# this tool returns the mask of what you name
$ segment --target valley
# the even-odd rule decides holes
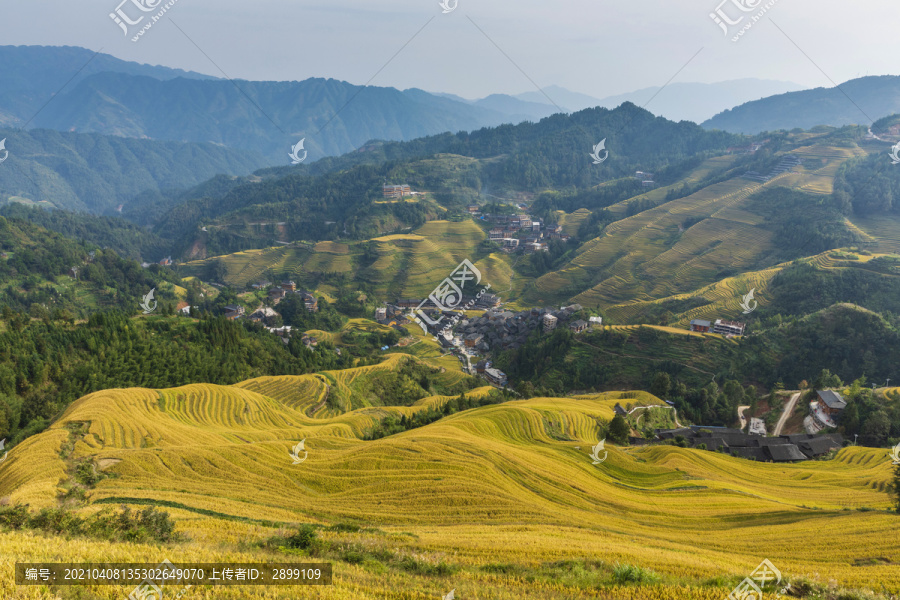
[[[895,600],[900,592],[900,387],[900,119],[894,75],[860,76],[828,89],[792,83],[776,68],[757,77],[676,81],[701,65],[718,70],[745,49],[695,55],[672,77],[667,60],[682,52],[652,44],[627,7],[603,7],[629,21],[596,20],[629,61],[555,64],[560,83],[577,64],[586,93],[555,85],[513,94],[499,76],[484,96],[461,91],[495,66],[486,56],[473,68],[464,27],[517,77],[542,68],[534,53],[583,44],[604,58],[593,31],[565,44],[553,37],[560,22],[577,33],[572,15],[525,4],[502,23],[529,44],[518,48],[474,8],[446,1],[413,31],[394,7],[286,7],[276,20],[222,3],[201,27],[186,4],[166,13],[112,54],[70,46],[0,46],[0,325],[0,598],[15,600],[323,599],[344,600],[504,599],[603,600]],[[23,563],[164,563],[330,565],[330,586],[164,585],[148,594],[130,586],[15,579]],[[144,20],[135,1],[110,13],[117,36]],[[383,59],[381,70],[345,81],[321,76]],[[467,79],[457,93],[428,91],[457,70]],[[733,24],[725,3],[711,15],[716,36]],[[670,78],[664,86],[630,85],[659,68]],[[658,53],[648,61],[620,36],[625,31]],[[335,39],[357,50],[333,65]],[[420,64],[430,43],[442,50],[425,71]],[[289,41],[270,34],[285,22],[297,27]],[[119,59],[146,53],[175,66]],[[520,29],[530,20],[541,25],[539,36]],[[772,60],[772,42],[752,50]],[[199,70],[195,50],[217,70]]]

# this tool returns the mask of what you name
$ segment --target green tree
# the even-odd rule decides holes
[[[820,390],[826,388],[835,388],[840,387],[844,384],[836,374],[832,374],[829,369],[823,369],[814,382],[814,388]]]
[[[666,372],[657,372],[650,389],[650,393],[651,393],[659,398],[667,398],[671,387],[671,378]]]
[[[859,433],[860,429],[860,420],[858,403],[853,398],[847,401],[847,405],[841,416],[841,423],[844,428],[845,435],[851,435]]]
[[[891,425],[890,418],[884,410],[878,410],[866,419],[863,429],[863,436],[867,444],[877,447],[883,446],[887,440]]]
[[[616,415],[610,423],[608,434],[610,440],[616,443],[623,444],[627,443],[630,432],[630,428],[623,417],[620,415]]]

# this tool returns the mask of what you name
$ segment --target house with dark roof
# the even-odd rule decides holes
[[[614,410],[617,416],[618,415],[623,416],[627,415],[627,411],[618,403],[615,404]]]
[[[774,462],[797,462],[807,460],[807,456],[794,444],[782,444],[778,445],[767,445],[764,449],[768,455],[770,460]]]
[[[664,440],[669,439],[673,439],[678,436],[687,437],[685,438],[693,436],[693,431],[689,428],[680,428],[682,429],[664,430],[657,430],[657,435],[659,438]]]
[[[702,444],[705,445],[705,449],[711,451],[717,451],[721,449],[724,450],[727,446],[721,437],[695,437],[691,439],[692,447],[696,448]]]
[[[824,390],[816,392],[819,400],[819,405],[822,411],[834,419],[839,416],[842,411],[846,408],[847,404],[840,394],[832,390]]]
[[[770,460],[770,455],[766,452],[767,448],[755,447],[730,447],[728,451],[732,456],[763,462]]]
[[[233,320],[245,314],[245,308],[240,305],[229,305],[225,307],[225,319]]]
[[[798,443],[799,450],[808,458],[815,458],[825,455],[835,449],[840,449],[842,446],[842,437],[838,434],[818,436],[808,440],[802,441]]]
[[[582,320],[577,320],[569,326],[571,330],[575,333],[580,333],[588,329],[589,325],[588,323]]]
[[[657,430],[657,440],[668,441],[680,436],[688,442],[692,448],[724,452],[733,456],[757,461],[782,463],[804,461],[824,455],[834,449],[840,448],[843,444],[843,437],[839,434],[830,434],[822,436],[803,434],[775,437],[768,437],[745,433],[739,430],[719,427],[693,426],[689,428],[669,430]]]

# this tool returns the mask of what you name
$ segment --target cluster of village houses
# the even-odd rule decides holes
[[[757,429],[753,427],[753,420],[762,423],[762,419],[752,419],[748,434],[741,430],[721,427],[695,426],[685,428],[656,430],[656,441],[676,440],[683,441],[691,447],[720,452],[753,460],[767,462],[795,462],[819,458],[844,445],[843,435],[836,433],[816,435],[826,428],[836,428],[847,405],[841,394],[833,390],[818,390],[815,399],[809,403],[809,414],[804,421],[805,433],[768,437],[764,425]],[[623,417],[629,413],[618,403],[614,411]],[[632,438],[633,444],[647,444],[647,440]]]
[[[306,310],[313,313],[319,311],[318,300],[313,292],[298,289],[295,281],[287,280],[276,286],[266,280],[256,283],[251,286],[254,290],[268,290],[268,299],[274,307],[290,294],[296,294],[302,298]],[[236,304],[225,306],[225,318],[231,320],[246,319],[253,322],[262,323],[268,323],[271,319],[280,315],[275,309],[268,306],[262,307],[248,315],[245,307]],[[292,326],[283,326],[279,327],[265,327],[272,333],[279,336],[285,344],[289,343],[292,332]],[[304,334],[302,340],[307,347],[314,347],[318,343],[316,338]]]
[[[483,355],[489,352],[515,349],[526,343],[532,332],[538,330],[548,333],[564,325],[576,333],[581,333],[595,324],[602,324],[602,317],[591,317],[589,322],[572,317],[584,309],[581,305],[575,304],[556,310],[552,308],[535,308],[525,311],[513,312],[500,308],[501,298],[494,294],[484,294],[477,298],[463,298],[462,305],[470,301],[474,307],[485,311],[480,317],[468,317],[459,311],[441,311],[431,300],[401,299],[375,310],[375,321],[390,326],[407,324],[409,310],[423,310],[434,324],[429,326],[429,331],[443,347],[463,357]],[[492,368],[489,361],[481,360],[474,370],[492,383],[501,387],[507,385],[507,377],[503,372]]]
[[[554,240],[568,241],[569,236],[562,233],[562,226],[545,226],[543,219],[534,219],[530,216],[525,214],[511,215],[481,215],[479,205],[470,205],[468,209],[469,213],[492,224],[488,237],[490,241],[499,244],[504,252],[511,253],[519,252],[530,253],[545,251],[549,251],[548,240]]]

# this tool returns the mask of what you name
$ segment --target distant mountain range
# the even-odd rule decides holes
[[[183,142],[213,143],[264,155],[272,166],[287,164],[290,147],[303,137],[309,160],[347,153],[374,139],[403,141],[444,132],[457,132],[547,116],[554,111],[509,97],[493,97],[472,104],[414,89],[402,91],[391,88],[358,86],[331,79],[310,79],[300,82],[267,82],[233,81],[182,71],[127,62],[81,48],[0,46],[0,126],[39,128]]]
[[[108,55],[74,47],[0,46],[0,126],[42,128],[64,131],[183,142],[212,143],[263,155],[271,166],[287,165],[289,148],[303,138],[310,162],[326,156],[337,156],[350,152],[372,140],[405,141],[445,132],[471,131],[500,124],[536,121],[559,112],[572,112],[599,106],[613,109],[627,100],[642,107],[659,89],[651,88],[600,100],[556,86],[516,96],[497,94],[476,100],[418,90],[359,86],[331,79],[309,79],[299,82],[232,81],[203,74],[124,61]],[[796,84],[755,80],[743,80],[718,84],[672,84],[664,89],[647,109],[672,120],[702,121],[727,108],[762,96],[800,88]]]
[[[854,79],[841,84],[839,88],[821,88],[785,93],[749,102],[723,112],[703,123],[704,128],[719,129],[735,133],[756,134],[763,131],[790,130],[795,128],[810,129],[819,125],[842,126],[851,124],[870,125],[881,118],[900,112],[900,76],[873,76]]]
[[[0,127],[20,127],[35,116],[43,105],[49,101],[68,81],[63,93],[71,89],[85,79],[99,73],[119,73],[137,76],[151,77],[162,81],[179,78],[202,80],[215,79],[210,76],[166,67],[154,66],[124,61],[109,55],[96,53],[84,48],[65,46],[56,47],[42,46],[0,46]]]
[[[747,102],[768,96],[803,89],[799,84],[780,81],[753,79],[742,79],[715,83],[673,83],[663,88],[652,87],[599,99],[567,90],[558,86],[549,86],[544,91],[546,95],[537,91],[520,94],[514,97],[520,100],[542,104],[555,103],[571,112],[597,106],[613,109],[625,102],[631,102],[646,109],[655,114],[674,121],[686,120],[701,123],[722,111]]]
[[[259,154],[209,144],[183,143],[61,132],[39,129],[25,131],[0,129],[0,140],[4,139],[8,157],[0,166],[0,206],[10,199],[26,203],[38,203],[50,207],[101,214],[113,214],[121,207],[127,208],[141,194],[185,189],[199,184],[221,173],[245,175],[265,165]]]

